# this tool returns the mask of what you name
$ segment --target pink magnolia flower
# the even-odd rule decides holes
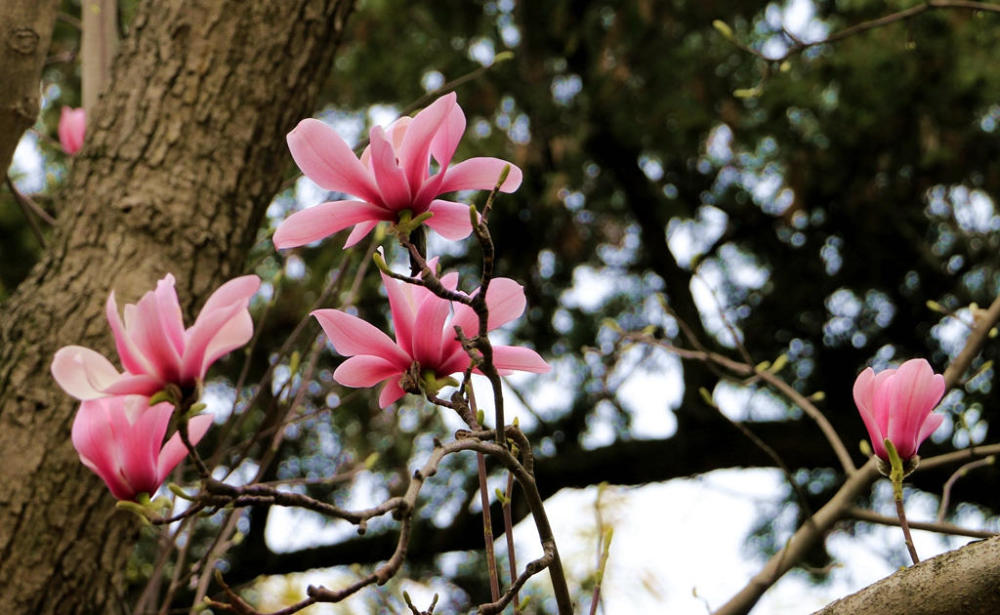
[[[431,375],[439,379],[464,371],[470,364],[470,358],[457,339],[455,327],[459,326],[467,338],[475,337],[479,332],[478,317],[470,307],[440,298],[424,287],[405,283],[383,274],[383,281],[388,294],[396,340],[360,318],[335,309],[323,309],[312,312],[338,352],[349,357],[334,371],[334,379],[342,385],[352,387],[369,387],[384,381],[378,403],[383,409],[406,394],[399,381],[418,363],[421,376]],[[509,278],[495,278],[490,284],[485,298],[489,311],[488,329],[492,330],[520,316],[526,304],[523,288]],[[493,345],[494,364],[501,374],[517,371],[545,373],[551,368],[536,352],[528,348]],[[441,278],[442,283],[452,291],[457,287],[458,273],[449,273]]]
[[[875,454],[888,462],[889,456],[883,443],[886,438],[891,441],[904,461],[914,457],[920,444],[941,425],[944,416],[931,413],[944,394],[945,384],[943,376],[935,373],[927,361],[923,359],[912,359],[905,362],[897,369],[886,369],[877,374],[869,367],[857,377],[853,390],[854,399],[870,436]]]
[[[172,404],[164,402],[149,406],[142,396],[116,396],[82,402],[72,426],[71,439],[82,463],[103,479],[114,496],[121,500],[134,500],[139,493],[153,494],[173,469],[187,454],[187,449],[176,432],[164,445],[163,441],[173,410]],[[188,434],[192,444],[198,443],[213,422],[212,415],[200,415],[189,419]]]
[[[82,108],[72,108],[63,106],[61,110],[60,120],[58,126],[58,134],[61,146],[63,150],[66,154],[75,155],[82,147],[85,134],[86,124],[86,111]]]
[[[124,321],[120,318],[113,291],[106,302],[106,313],[125,372],[119,373],[110,361],[96,351],[80,346],[66,346],[56,351],[51,368],[54,378],[67,393],[82,400],[125,394],[151,395],[170,384],[178,386],[185,395],[195,388],[215,360],[248,342],[252,336],[253,325],[248,309],[249,299],[258,289],[261,280],[255,275],[242,276],[225,283],[210,296],[192,327],[185,330],[172,274],[159,281],[156,290],[147,292],[135,305],[127,304],[124,309]]]
[[[408,210],[414,217],[429,211],[434,215],[425,223],[448,240],[462,239],[472,232],[468,205],[436,198],[442,194],[462,190],[493,188],[507,162],[489,157],[472,158],[449,167],[467,122],[453,92],[438,99],[413,117],[402,117],[384,129],[378,125],[370,130],[370,144],[358,159],[343,139],[330,127],[316,119],[304,119],[287,136],[288,146],[295,161],[304,174],[325,189],[353,195],[358,199],[328,202],[294,213],[280,224],[272,239],[277,249],[300,246],[321,239],[350,226],[354,227],[344,247],[349,247],[361,240],[381,221],[397,222],[402,211]],[[520,169],[511,165],[510,173],[500,189],[511,193],[520,186],[522,175]],[[438,172],[430,174],[430,158],[437,162]]]

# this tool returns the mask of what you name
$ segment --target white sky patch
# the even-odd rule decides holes
[[[728,215],[723,211],[713,206],[705,205],[698,208],[695,220],[672,217],[667,226],[667,235],[668,247],[680,266],[690,268],[693,258],[702,255],[724,234],[728,221]]]
[[[12,162],[12,178],[16,177],[15,186],[23,193],[28,194],[40,192],[45,188],[44,159],[38,147],[37,136],[29,131],[20,139],[16,148]]]

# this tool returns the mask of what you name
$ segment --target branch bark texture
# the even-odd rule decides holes
[[[239,274],[271,196],[279,187],[287,159],[284,136],[294,123],[310,113],[351,7],[351,0],[304,0],[247,3],[240,0],[167,0],[142,4],[112,68],[111,82],[88,120],[88,148],[75,162],[61,201],[61,212],[51,246],[29,277],[7,303],[0,325],[0,589],[0,613],[118,614],[124,564],[135,534],[134,520],[113,514],[112,500],[99,480],[80,464],[68,438],[76,404],[53,385],[48,367],[55,349],[69,343],[81,344],[114,354],[102,307],[112,288],[121,302],[133,302],[168,271],[175,274],[182,303],[189,316],[221,282]]]

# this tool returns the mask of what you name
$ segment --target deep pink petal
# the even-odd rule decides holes
[[[498,370],[517,371],[523,371],[535,373],[547,373],[552,367],[542,359],[539,354],[530,348],[511,346],[499,346],[493,346],[493,363]]]
[[[904,362],[897,370],[891,384],[892,406],[888,437],[897,448],[901,457],[905,459],[915,454],[917,437],[925,420],[943,395],[945,386],[942,376],[934,374],[933,370],[927,361],[922,359],[915,359]]]
[[[294,213],[280,223],[272,238],[276,249],[283,249],[301,246],[324,238],[355,224],[370,223],[374,224],[383,220],[395,220],[392,212],[373,204],[360,201],[335,201],[322,203]]]
[[[455,241],[467,238],[472,231],[469,206],[461,203],[441,200],[433,200],[428,210],[434,215],[424,223],[446,239]]]
[[[380,392],[379,401],[380,408],[385,408],[405,395],[405,391],[400,386],[397,379],[390,379],[385,384]]]
[[[85,135],[86,123],[86,111],[82,108],[72,108],[63,106],[61,110],[60,119],[57,130],[61,146],[64,152],[70,155],[75,155],[81,149]]]
[[[397,154],[410,187],[411,193],[415,195],[428,176],[429,171],[430,149],[434,136],[450,113],[452,108],[457,105],[455,92],[451,92],[439,98],[417,114],[407,128]]]
[[[287,136],[288,146],[294,160],[304,174],[325,189],[353,195],[373,203],[378,202],[379,194],[372,177],[340,136],[330,127],[318,120],[310,118],[301,121]]]
[[[182,384],[187,384],[194,380],[203,378],[210,364],[223,355],[245,344],[252,336],[253,324],[248,311],[249,299],[259,290],[260,280],[256,275],[248,275],[235,278],[220,286],[208,299],[198,315],[194,324],[186,333],[186,346],[182,361]]]
[[[173,469],[188,453],[187,449],[180,437],[180,433],[175,433],[164,445],[159,454],[157,465],[157,487],[162,483]],[[204,413],[188,420],[188,435],[192,445],[197,445],[213,423],[213,416]]]
[[[153,373],[165,381],[173,382],[178,381],[180,357],[161,323],[165,316],[160,313],[158,302],[155,293],[151,291],[144,294],[135,307],[135,317],[128,325],[128,333],[142,354],[147,359]]]
[[[393,376],[399,377],[402,373],[400,367],[393,362],[377,356],[367,355],[357,355],[347,359],[334,371],[334,379],[342,385],[357,388],[370,387]]]
[[[428,298],[421,303],[417,312],[412,333],[412,355],[420,364],[422,368],[438,370],[442,358],[442,345],[444,334],[444,325],[450,313],[450,302],[435,296]]]
[[[491,190],[495,187],[504,167],[509,165],[511,167],[506,179],[499,189],[503,192],[509,193],[517,190],[522,181],[522,171],[515,165],[501,159],[489,157],[479,157],[466,160],[447,169],[441,184],[439,185],[437,195],[462,190]]]
[[[435,134],[431,144],[431,154],[442,170],[448,167],[466,128],[466,118],[460,106],[456,103],[451,109],[447,117]]]
[[[394,211],[400,211],[411,206],[411,191],[403,172],[398,166],[395,153],[392,146],[386,138],[381,127],[375,126],[370,130],[370,147],[371,165],[375,179],[382,196],[381,204]]]
[[[66,393],[81,400],[95,399],[107,396],[106,389],[122,377],[117,370],[104,356],[88,348],[77,346],[66,346],[56,351],[51,366],[51,372],[55,380]]]
[[[175,282],[173,275],[168,273],[164,278],[158,281],[155,293],[156,300],[161,319],[160,323],[165,337],[169,340],[178,356],[183,354],[185,342],[185,332],[182,313],[174,286]]]
[[[140,351],[128,334],[127,329],[118,312],[113,289],[106,303],[105,313],[115,340],[116,348],[124,368],[134,374],[147,373],[151,374],[155,372],[148,360]],[[126,305],[125,313],[134,312],[134,306]]]
[[[120,465],[116,462],[117,452],[120,446],[112,433],[107,403],[121,403],[120,398],[107,398],[82,402],[74,420],[71,432],[71,440],[83,464],[102,478],[117,499],[131,499],[134,495],[120,473]]]
[[[378,356],[393,363],[402,369],[407,369],[412,359],[398,347],[386,334],[369,323],[357,317],[335,309],[320,309],[312,312],[339,354],[346,356],[352,356],[360,354]]]
[[[408,355],[413,356],[412,339],[412,333],[416,316],[416,306],[413,300],[413,286],[392,278],[384,273],[380,272],[388,297],[392,318],[392,324],[399,347]]]
[[[873,369],[868,367],[858,375],[853,388],[853,394],[855,402],[869,435],[873,448],[874,453],[881,458],[888,458],[883,442],[884,436],[874,415],[873,409],[875,389],[874,387],[876,375]]]
[[[448,336],[457,337],[456,326],[461,328],[463,335],[468,338],[476,337],[479,333],[479,323],[478,316],[472,308],[463,304],[455,303],[453,307],[455,311],[449,326]]]
[[[134,492],[139,493],[143,492],[153,494],[159,486],[160,482],[157,472],[157,460],[163,440],[173,409],[171,404],[165,402],[144,408],[124,436],[122,446],[122,472],[126,480]]]

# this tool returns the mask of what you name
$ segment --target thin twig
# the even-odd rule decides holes
[[[983,459],[967,463],[960,467],[948,478],[943,487],[941,499],[936,519],[939,523],[943,521],[949,507],[951,491],[958,479],[963,477],[969,472],[975,469],[992,465],[995,463],[995,456],[991,455]]]

